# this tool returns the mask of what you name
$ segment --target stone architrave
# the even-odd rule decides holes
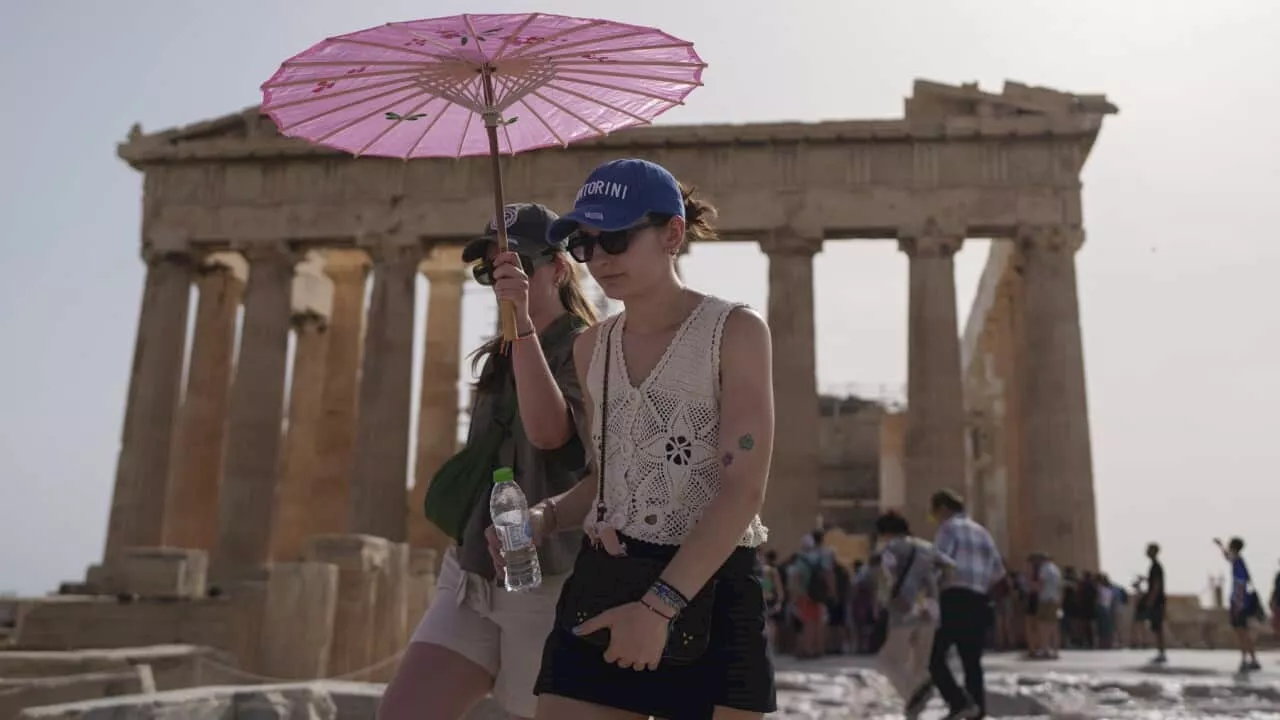
[[[917,533],[926,531],[930,497],[938,490],[949,489],[959,492],[965,487],[966,461],[964,443],[965,421],[954,273],[954,253],[960,249],[965,235],[959,231],[941,231],[931,223],[927,228],[900,233],[900,247],[909,257],[908,381],[907,429],[904,449],[906,482],[905,516]]]
[[[275,519],[272,524],[272,559],[279,561],[294,561],[300,557],[306,537],[316,533],[312,523],[311,499],[317,476],[317,432],[321,416],[328,340],[328,318],[332,309],[332,283],[323,271],[323,260],[318,253],[310,253],[306,261],[295,267],[292,295],[294,342],[294,361],[288,405],[288,418]]]
[[[248,272],[247,262],[237,253],[218,253],[209,257],[201,267],[196,282],[199,293],[186,389],[174,445],[164,529],[165,546],[213,551],[218,531],[219,486],[222,475],[227,423],[227,413],[236,342],[236,321]]]
[[[407,474],[410,420],[416,277],[422,253],[421,245],[415,242],[398,244],[377,244],[369,249],[373,260],[374,282],[370,303],[360,390],[355,459],[351,487],[349,532],[385,538],[394,542],[406,541]]]
[[[822,237],[815,233],[806,235],[790,230],[779,230],[765,238],[760,244],[769,261],[768,320],[772,333],[775,424],[770,482],[763,508],[763,520],[770,531],[770,546],[785,554],[798,548],[802,535],[813,530],[819,513],[820,437],[819,401],[816,380],[813,257],[822,247]]]
[[[282,242],[247,245],[243,251],[250,263],[238,364],[231,394],[225,468],[219,503],[219,536],[212,562],[214,582],[224,586],[246,577],[256,577],[270,558],[271,524],[275,516],[291,307],[291,287],[297,257]]]
[[[333,299],[328,332],[329,337],[324,368],[325,375],[320,419],[317,429],[317,474],[308,507],[312,535],[344,533],[347,529],[357,423],[357,400],[364,333],[366,282],[370,258],[363,251],[331,250],[325,253],[325,272],[333,284]]]
[[[1073,227],[1021,228],[1016,238],[1022,257],[1024,312],[1022,320],[1025,366],[1022,375],[1022,414],[1024,429],[1023,480],[1032,515],[1029,532],[1034,548],[1050,554],[1062,567],[1098,568],[1097,524],[1082,342],[1074,256],[1083,242],[1083,230]]]
[[[428,296],[425,336],[414,481],[408,508],[409,540],[415,548],[429,547],[443,551],[449,542],[447,537],[424,517],[422,508],[429,483],[435,472],[457,451],[459,400],[458,387],[461,371],[462,302],[466,269],[456,248],[436,248],[421,268],[428,280]]]
[[[142,302],[104,557],[109,560],[128,547],[162,545],[170,462],[184,367],[187,322],[194,265],[191,255],[174,252],[148,252],[144,253],[148,268]]]

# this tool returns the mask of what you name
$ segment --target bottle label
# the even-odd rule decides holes
[[[495,530],[501,543],[503,551],[510,551],[522,549],[532,544],[532,533],[531,520],[527,519],[524,524],[496,525]]]

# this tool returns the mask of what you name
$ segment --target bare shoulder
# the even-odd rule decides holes
[[[590,361],[593,350],[601,328],[604,323],[603,321],[586,328],[579,333],[574,340],[573,353],[575,363],[584,373]]]
[[[771,347],[771,339],[769,327],[765,319],[754,308],[739,306],[731,310],[725,322],[722,344],[732,351],[768,351]]]

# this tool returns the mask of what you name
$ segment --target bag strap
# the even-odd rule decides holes
[[[911,569],[916,558],[917,546],[913,543],[905,564],[902,571],[896,579],[890,597],[891,600],[896,599],[900,593],[907,574]]]
[[[610,323],[606,339],[602,396],[601,403],[601,436],[599,444],[599,456],[597,480],[596,522],[604,523],[607,508],[605,504],[604,493],[607,439],[608,433],[608,420],[609,384],[611,361],[613,332],[617,323],[616,318]]]

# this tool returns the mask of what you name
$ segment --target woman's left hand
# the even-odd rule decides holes
[[[524,271],[519,257],[514,251],[500,252],[492,260],[495,293],[499,300],[506,300],[512,303],[516,312],[517,330],[522,333],[532,329],[532,324],[529,320],[528,300],[529,292],[529,278]]]
[[[575,629],[575,634],[586,636],[602,629],[608,629],[610,633],[610,643],[604,654],[604,661],[639,671],[657,669],[668,640],[670,622],[638,601],[615,607],[587,620]]]

